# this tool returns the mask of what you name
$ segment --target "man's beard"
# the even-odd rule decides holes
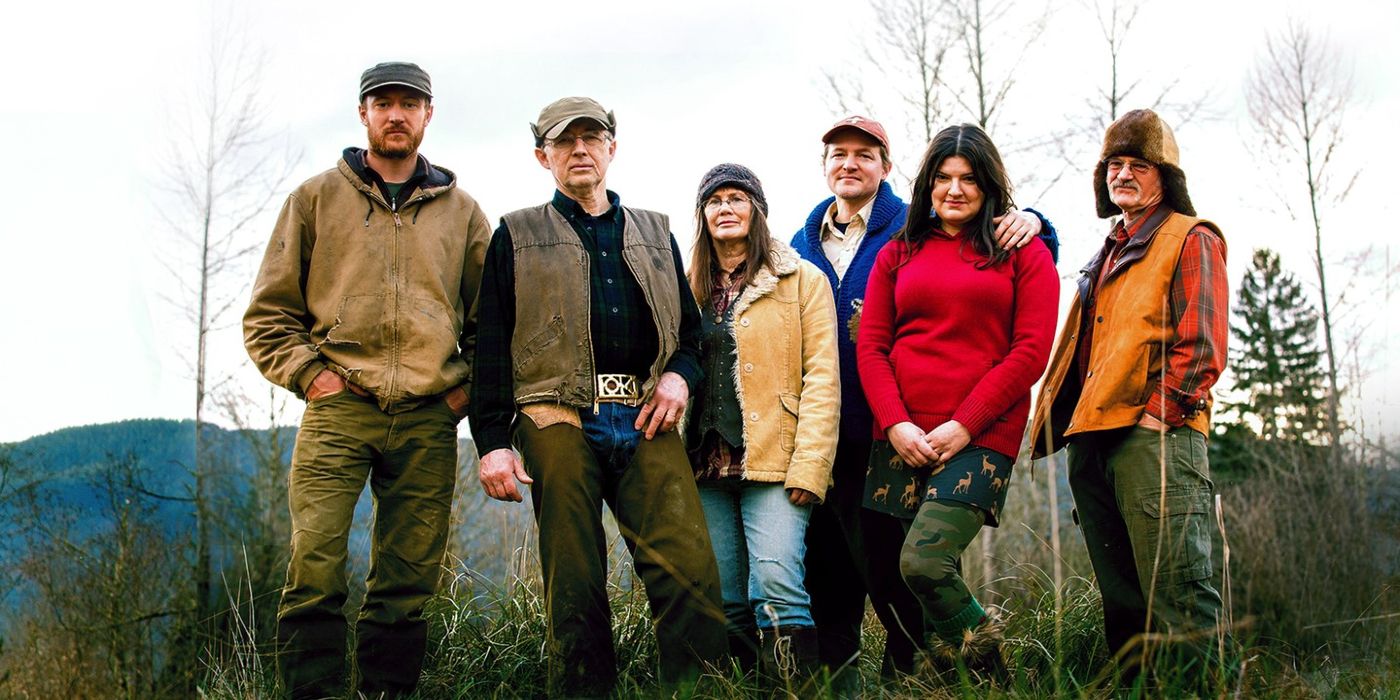
[[[417,149],[421,142],[423,135],[421,131],[416,134],[410,131],[397,132],[408,136],[408,142],[404,145],[390,144],[387,138],[390,134],[369,132],[369,144],[371,153],[381,158],[392,160],[400,160],[408,158],[416,153]]]

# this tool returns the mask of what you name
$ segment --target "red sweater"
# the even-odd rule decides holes
[[[975,265],[981,259],[969,245],[935,232],[904,265],[908,245],[892,240],[880,253],[871,272],[863,306],[856,351],[860,379],[875,418],[875,439],[885,439],[885,429],[908,420],[926,432],[951,419],[959,422],[970,432],[973,444],[1015,457],[1018,453],[1029,411],[1031,388],[1046,368],[1053,341],[1058,309],[1059,279],[1047,247],[1036,243],[1017,249],[1000,265],[979,270]]]

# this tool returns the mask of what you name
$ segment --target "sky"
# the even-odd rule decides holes
[[[534,160],[528,126],[543,105],[566,94],[592,95],[618,116],[618,149],[608,183],[629,204],[666,212],[684,251],[693,239],[693,202],[700,175],[720,161],[743,162],[763,179],[775,232],[793,232],[827,192],[820,162],[820,136],[841,114],[825,76],[833,72],[870,98],[869,110],[891,130],[894,160],[901,172],[912,172],[923,144],[905,130],[904,107],[889,96],[900,84],[862,58],[879,33],[870,4],[855,1],[717,0],[707,3],[392,3],[248,0],[235,5],[195,1],[24,3],[6,10],[7,35],[0,56],[37,96],[0,101],[0,128],[8,161],[0,183],[16,205],[0,227],[0,369],[7,395],[0,405],[0,443],[65,427],[143,417],[192,418],[194,333],[176,271],[190,268],[194,252],[169,222],[179,205],[168,189],[171,143],[189,106],[212,26],[238,28],[264,60],[260,91],[269,150],[294,156],[269,210],[251,222],[241,242],[262,248],[286,191],[333,165],[343,147],[366,144],[355,110],[359,72],[380,60],[415,60],[433,75],[436,111],[420,152],[452,171],[492,218],[548,199],[553,182]],[[1206,99],[1202,113],[1176,129],[1197,212],[1219,223],[1229,242],[1231,282],[1237,284],[1255,247],[1270,246],[1305,283],[1313,280],[1311,224],[1289,218],[1276,193],[1297,177],[1263,162],[1247,120],[1242,86],[1266,38],[1293,16],[1332,41],[1353,71],[1356,96],[1338,163],[1360,174],[1346,204],[1324,211],[1330,272],[1348,294],[1345,328],[1365,328],[1356,356],[1368,373],[1353,382],[1352,422],[1368,436],[1400,435],[1400,364],[1386,356],[1396,337],[1394,286],[1377,270],[1398,264],[1389,242],[1398,210],[1386,166],[1400,161],[1393,125],[1400,114],[1400,46],[1390,35],[1400,24],[1400,3],[1339,0],[1330,3],[1187,0],[1145,5],[1124,52],[1123,71],[1142,78],[1143,100],[1173,82],[1172,100]],[[1065,302],[1076,271],[1098,246],[1107,228],[1094,216],[1089,174],[1097,157],[1097,136],[1071,145],[1065,158],[1011,146],[1088,123],[1089,102],[1108,73],[1105,46],[1090,6],[1059,2],[1042,31],[1029,37],[1026,20],[1046,5],[1019,0],[995,39],[994,70],[1020,57],[995,136],[1004,148],[1020,205],[1042,210],[1060,229]],[[296,422],[300,403],[264,382],[248,362],[237,326],[258,254],[222,273],[220,292],[232,301],[209,346],[213,378],[251,398],[258,421]],[[1343,263],[1370,245],[1369,268]]]

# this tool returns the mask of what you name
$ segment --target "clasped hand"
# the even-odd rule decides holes
[[[906,464],[915,467],[936,466],[945,462],[963,449],[970,443],[971,435],[963,425],[955,420],[949,420],[926,433],[910,421],[902,422],[890,427],[885,433],[897,453]]]

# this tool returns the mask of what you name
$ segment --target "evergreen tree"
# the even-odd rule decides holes
[[[1230,407],[1256,427],[1258,436],[1266,441],[1313,442],[1326,432],[1324,376],[1321,351],[1316,342],[1318,315],[1297,279],[1281,269],[1278,254],[1266,247],[1256,250],[1240,287],[1232,332],[1237,341],[1231,360],[1237,387],[1247,393],[1248,400]]]

